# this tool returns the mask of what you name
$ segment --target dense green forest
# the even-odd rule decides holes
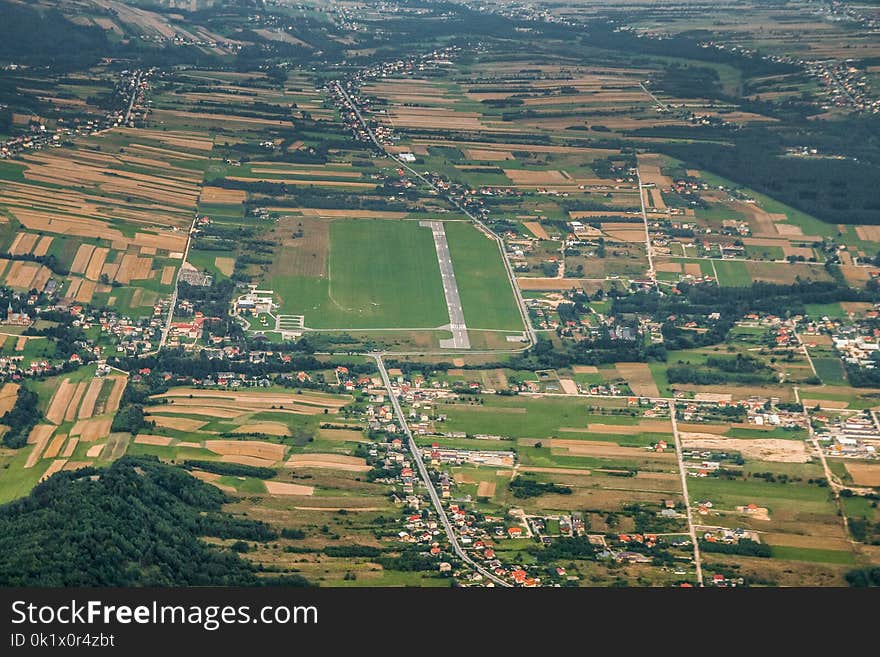
[[[221,506],[227,499],[223,492],[155,459],[126,457],[103,470],[92,468],[59,473],[36,487],[29,496],[0,507],[0,586],[200,586],[221,585],[252,586],[261,584],[254,566],[240,558],[235,552],[212,547],[199,538],[206,535],[262,541],[277,537],[268,525],[222,513]],[[309,582],[298,576],[272,579],[274,584],[303,585]]]

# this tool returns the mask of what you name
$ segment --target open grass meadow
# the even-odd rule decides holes
[[[408,221],[358,219],[333,221],[330,226],[329,252],[325,274],[318,276],[292,275],[272,275],[267,283],[281,300],[281,312],[285,314],[300,314],[305,316],[305,325],[311,328],[330,329],[427,328],[444,325],[448,320],[438,263],[430,230]],[[291,257],[282,252],[279,257]]]
[[[469,329],[487,329],[517,331],[524,328],[497,244],[468,223],[456,222],[446,222],[446,232],[464,313],[465,321]]]

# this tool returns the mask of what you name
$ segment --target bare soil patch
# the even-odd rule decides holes
[[[691,447],[712,450],[730,450],[740,452],[744,458],[776,462],[808,463],[811,459],[803,441],[779,439],[739,439],[723,437],[708,433],[679,432],[683,447]]]

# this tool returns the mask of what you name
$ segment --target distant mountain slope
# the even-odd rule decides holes
[[[49,65],[70,70],[87,66],[107,54],[109,43],[103,30],[97,27],[80,26],[68,20],[56,8],[43,11],[9,0],[0,0],[0,61],[33,66]]]

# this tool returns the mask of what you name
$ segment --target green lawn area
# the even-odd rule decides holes
[[[25,496],[38,483],[40,478],[52,462],[50,459],[41,459],[31,468],[25,470],[24,466],[30,453],[34,448],[33,444],[17,450],[0,449],[0,504]]]
[[[439,269],[431,231],[410,221],[375,220],[359,219],[335,221],[330,226],[330,248],[327,277],[275,276],[266,282],[281,298],[282,314],[304,314],[306,325],[313,328],[338,329],[403,328],[430,328],[449,323]]]
[[[637,423],[639,419],[626,415],[589,415],[584,401],[575,399],[555,398],[527,399],[520,397],[483,396],[483,405],[451,404],[442,404],[437,407],[438,412],[447,415],[447,421],[442,424],[442,431],[463,431],[473,435],[482,433],[515,437],[543,438],[550,436],[570,438],[582,438],[588,435],[587,423],[630,425]],[[639,436],[622,435],[619,439],[625,442],[628,438],[638,443]],[[601,440],[615,440],[616,436],[602,433]],[[559,432],[562,427],[580,429],[575,432]]]
[[[723,286],[742,287],[749,286],[752,280],[746,267],[746,263],[741,261],[721,260],[714,261],[718,276],[718,283]]]
[[[524,328],[497,244],[482,234],[468,222],[446,222],[446,233],[464,313],[465,321],[469,329],[488,329],[518,331]]]
[[[818,304],[806,304],[805,307],[808,315],[812,318],[820,318],[826,316],[830,318],[843,318],[847,316],[843,310],[839,302],[832,302],[834,303]]]
[[[797,483],[768,483],[762,480],[723,480],[710,478],[688,480],[688,488],[692,499],[697,500],[710,499],[716,506],[726,509],[732,509],[736,506],[752,503],[769,508],[772,518],[774,511],[784,509],[804,513],[834,513],[834,506],[830,500],[828,489],[813,485]]]
[[[811,548],[805,548],[778,546],[772,546],[772,557],[778,559],[823,563],[840,564],[855,564],[855,559],[853,553],[848,551]]]
[[[811,358],[817,374],[823,383],[829,385],[845,385],[845,373],[840,359],[836,357],[825,357],[815,358]]]

